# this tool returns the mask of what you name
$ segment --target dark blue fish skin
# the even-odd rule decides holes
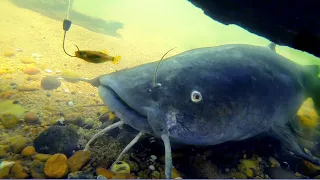
[[[190,50],[163,60],[159,68],[157,81],[161,83],[161,87],[155,88],[153,82],[153,74],[158,62],[150,63],[104,75],[97,78],[100,96],[108,107],[121,119],[127,124],[140,131],[159,137],[164,132],[168,133],[171,141],[185,144],[200,145],[213,145],[231,141],[243,140],[257,135],[261,133],[268,132],[279,139],[287,150],[316,164],[320,164],[319,160],[304,153],[296,142],[295,135],[290,128],[290,124],[304,100],[309,97],[315,98],[316,107],[319,107],[319,99],[315,92],[320,89],[319,82],[314,66],[302,66],[280,55],[268,48],[264,47],[241,44],[236,44]],[[193,102],[190,95],[194,90],[201,93],[203,99],[199,102]]]

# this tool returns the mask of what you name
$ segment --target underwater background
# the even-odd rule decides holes
[[[227,26],[215,21],[203,14],[202,10],[185,0],[141,0],[137,1],[123,0],[72,0],[68,19],[73,23],[66,36],[65,49],[71,55],[76,51],[75,43],[81,50],[108,51],[109,56],[122,56],[118,64],[108,62],[100,64],[91,63],[77,58],[67,56],[63,50],[63,20],[67,18],[69,0],[0,0],[0,7],[0,143],[0,178],[147,178],[164,178],[162,143],[148,136],[138,144],[117,164],[111,170],[107,170],[125,146],[134,136],[136,132],[129,127],[111,131],[92,145],[90,153],[80,150],[95,133],[118,120],[106,107],[97,105],[104,104],[97,93],[97,89],[85,82],[55,78],[55,76],[65,76],[75,78],[94,78],[101,75],[159,60],[170,48],[177,47],[165,56],[169,57],[196,48],[238,43],[265,46],[271,42],[266,39],[251,33],[236,25]],[[297,178],[314,177],[318,175],[320,168],[306,161],[288,160],[286,155],[282,155],[275,141],[267,139],[262,144],[261,140],[235,143],[227,146],[219,145],[213,148],[201,148],[177,149],[173,155],[175,167],[173,177],[192,178]],[[313,108],[312,101],[308,100],[297,114],[301,119],[300,125],[305,136],[316,141],[318,137],[318,125],[319,119]],[[307,53],[283,46],[276,46],[276,52],[302,65],[320,65],[320,59]],[[301,140],[305,147],[316,155],[320,155],[315,144]]]

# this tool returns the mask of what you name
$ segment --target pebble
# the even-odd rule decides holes
[[[9,146],[7,145],[0,145],[0,158],[5,157],[7,152],[8,152]]]
[[[64,93],[70,93],[69,89],[64,89]]]
[[[45,69],[45,72],[50,73],[52,73],[54,71],[50,69]]]
[[[81,126],[86,129],[90,129],[94,127],[95,123],[94,125],[94,119],[92,118],[86,118],[84,121],[83,125]]]
[[[98,175],[97,178],[98,179],[103,180],[107,180],[107,178],[106,177],[102,175]]]
[[[44,167],[45,163],[38,160],[35,160],[30,163],[30,168],[31,176],[36,179],[45,179],[46,177],[44,173]]]
[[[14,52],[10,51],[7,51],[2,54],[6,57],[10,57],[10,58],[14,56],[15,56]]]
[[[109,119],[109,114],[107,113],[103,113],[103,114],[99,116],[99,121],[102,123],[107,122]]]
[[[11,178],[16,179],[24,179],[28,177],[29,176],[25,171],[20,161],[17,161],[12,167],[10,171],[10,174]]]
[[[160,173],[157,171],[153,171],[151,174],[151,178],[154,179],[160,179]]]
[[[41,72],[40,71],[38,68],[34,67],[26,67],[28,68],[24,68],[23,71],[25,74],[31,75],[35,75]]]
[[[75,105],[74,104],[72,101],[68,101],[67,104],[67,105],[71,107]]]
[[[157,156],[153,155],[149,156],[152,158],[150,159],[156,160],[157,158]]]
[[[127,163],[123,161],[118,161],[120,162],[116,162],[111,168],[111,171],[115,173],[121,173],[130,174],[130,167]]]
[[[68,166],[71,172],[75,172],[80,170],[83,166],[87,164],[90,159],[91,155],[91,152],[86,150],[87,151],[80,150],[76,152],[67,160]]]
[[[3,126],[8,129],[14,128],[18,123],[19,121],[18,117],[15,116],[15,115],[8,113],[4,113],[6,114],[2,114],[0,118],[1,121]]]
[[[24,119],[27,124],[35,124],[40,123],[39,118],[37,114],[33,112],[28,112],[27,114],[26,112]]]
[[[30,58],[23,58],[19,60],[21,61],[21,62],[25,64],[29,64],[36,63],[36,61],[34,59]]]
[[[44,162],[46,162],[48,159],[52,157],[52,155],[50,154],[46,154],[38,153],[34,155],[33,158],[34,160],[38,160]]]
[[[155,169],[154,165],[149,165],[149,169],[153,171],[155,170]]]
[[[35,154],[36,152],[34,147],[32,146],[28,146],[24,148],[21,153],[23,156],[31,156]]]
[[[50,158],[46,161],[44,168],[44,172],[47,177],[52,178],[61,178],[65,176],[68,172],[68,169],[67,158],[64,154],[58,153],[56,154],[55,154]]]
[[[0,179],[4,179],[9,177],[10,170],[15,163],[14,161],[1,161],[0,159]]]
[[[65,120],[67,124],[73,124],[79,126],[80,126],[84,123],[84,119],[81,113],[69,113],[71,114],[67,114],[65,117]]]
[[[57,118],[56,123],[57,123],[61,125],[64,125],[65,123],[65,119],[66,118],[62,117],[58,119]]]
[[[240,159],[240,164],[238,165],[238,169],[246,175],[247,177],[252,178],[254,175],[254,171],[258,171],[259,170],[259,166],[258,161],[251,159],[242,159],[241,161]]]
[[[61,86],[61,82],[62,81],[58,80],[58,78],[51,76],[48,76],[44,77],[41,81],[41,85],[44,90],[51,90],[56,89]]]
[[[115,174],[113,172],[109,171],[104,168],[102,168],[100,167],[96,169],[96,173],[97,175],[101,175],[107,178],[107,179],[111,179]]]
[[[18,154],[19,153],[27,146],[28,140],[27,138],[19,135],[14,137],[13,137],[10,142],[10,147],[13,152]]]

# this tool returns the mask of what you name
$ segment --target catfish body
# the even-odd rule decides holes
[[[249,138],[264,132],[268,132],[279,139],[285,147],[296,155],[317,164],[320,164],[318,159],[304,153],[297,143],[294,132],[290,129],[290,123],[305,99],[309,97],[315,98],[316,107],[319,107],[316,90],[319,90],[319,81],[315,67],[302,66],[276,53],[269,48],[242,44],[236,44],[190,50],[163,60],[159,69],[157,82],[161,83],[161,87],[154,87],[152,76],[158,62],[149,63],[98,77],[95,82],[99,87],[99,95],[107,106],[121,119],[126,123],[140,131],[159,137],[164,134],[168,134],[170,141],[193,145],[213,145],[231,141],[237,141]],[[201,101],[194,101],[194,92],[200,93]]]

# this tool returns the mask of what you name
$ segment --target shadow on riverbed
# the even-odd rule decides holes
[[[41,14],[48,17],[58,20],[62,22],[66,18],[67,14],[68,5],[69,1],[67,0],[56,0],[52,1],[48,0],[11,0],[12,3],[19,7],[28,9]],[[123,28],[123,23],[116,21],[107,21],[100,19],[88,16],[72,10],[70,8],[69,17],[72,23],[87,29],[91,31],[111,36],[118,37],[122,37],[116,31],[119,29]],[[73,3],[73,0],[70,2]],[[62,29],[62,24],[61,27]]]

